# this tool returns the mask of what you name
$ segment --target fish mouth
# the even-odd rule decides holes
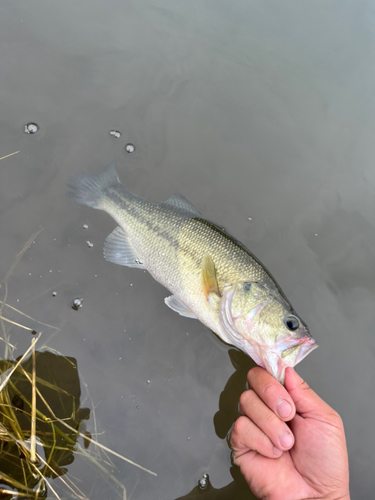
[[[318,347],[318,343],[313,338],[309,336],[310,337],[301,339],[293,346],[283,350],[281,353],[281,358],[287,366],[294,366],[304,359],[308,354]]]
[[[307,339],[300,345],[300,347],[299,352],[297,357],[296,364],[303,360],[308,354],[318,347],[319,347],[318,343],[311,337]]]

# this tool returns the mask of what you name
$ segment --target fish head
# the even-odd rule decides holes
[[[312,337],[307,326],[296,314],[288,302],[277,292],[260,283],[254,282],[239,282],[224,288],[220,304],[220,321],[231,343],[239,348],[253,358],[256,363],[264,368],[283,384],[286,366],[293,367],[319,345]]]

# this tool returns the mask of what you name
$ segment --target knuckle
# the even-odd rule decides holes
[[[310,389],[310,388],[306,381],[303,380],[300,384],[300,389],[303,391],[309,391]]]
[[[239,399],[239,406],[241,413],[247,413],[249,410],[254,404],[257,396],[256,396],[255,392],[251,389],[242,393]]]
[[[234,423],[232,427],[231,434],[231,441],[233,441],[241,432],[242,424],[243,426],[242,421],[241,423],[243,417],[239,417]]]
[[[273,383],[269,383],[263,388],[262,392],[264,396],[268,398],[272,397],[275,393],[275,385],[277,385]]]
[[[269,438],[264,434],[262,434],[259,439],[259,445],[260,449],[266,450],[271,449],[272,446]]]
[[[266,429],[275,428],[276,425],[280,423],[280,421],[273,412],[269,412],[264,418],[264,425]]]
[[[230,438],[230,443],[232,448],[235,448],[242,443],[243,439],[243,437],[247,435],[248,433],[248,423],[246,417],[239,417],[235,422],[232,428]]]
[[[259,380],[263,375],[265,371],[263,368],[259,367],[253,367],[248,373],[247,377],[248,383],[250,388],[256,386],[259,381]]]
[[[343,421],[341,417],[335,410],[331,409],[331,412],[326,416],[328,416],[330,420],[332,425],[339,429],[344,429],[344,426]]]

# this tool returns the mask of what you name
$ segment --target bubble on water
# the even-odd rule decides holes
[[[84,224],[83,227],[84,229],[88,229],[88,224]]]
[[[129,143],[127,145],[126,143],[125,149],[127,153],[133,153],[135,150],[135,146],[133,144]]]
[[[252,217],[248,217],[248,220],[251,221],[252,221]]]
[[[149,380],[147,380],[147,384],[150,385],[151,381]]]
[[[110,135],[115,137],[116,138],[120,138],[121,136],[121,132],[120,132],[116,130],[111,130],[109,133]]]
[[[187,436],[187,440],[190,441],[191,439],[190,435],[188,438]]]
[[[54,298],[57,294],[57,293],[55,290],[53,293],[52,291],[52,295]]]
[[[198,484],[199,488],[203,490],[206,489],[209,483],[209,478],[208,474],[203,474],[201,479],[198,482]]]
[[[38,125],[35,123],[31,122],[27,124],[26,124],[24,128],[24,132],[28,134],[33,134],[37,132],[38,130]]]
[[[93,247],[93,243],[89,241],[87,241],[87,244],[89,248],[92,248]]]
[[[72,309],[78,311],[81,307],[82,309],[82,304],[83,300],[82,298],[75,298],[72,303]]]

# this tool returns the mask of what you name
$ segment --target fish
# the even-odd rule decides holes
[[[276,379],[284,384],[285,367],[293,367],[318,346],[305,323],[297,314],[272,275],[248,248],[221,228],[203,217],[199,212],[183,195],[175,194],[162,203],[152,203],[128,191],[121,183],[117,174],[115,162],[113,162],[100,174],[88,175],[79,174],[67,179],[68,197],[83,205],[106,211],[116,221],[117,226],[104,241],[104,256],[107,261],[124,266],[147,270],[155,279],[170,291],[171,295],[165,298],[165,304],[181,316],[198,319],[223,341],[242,350]]]

